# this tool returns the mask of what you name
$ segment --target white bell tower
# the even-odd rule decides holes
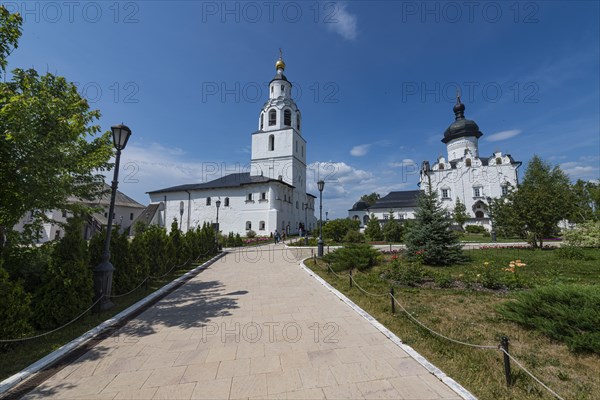
[[[252,136],[251,167],[251,175],[255,176],[260,175],[273,179],[279,179],[295,187],[296,192],[306,195],[306,142],[301,133],[301,115],[299,110],[291,96],[292,85],[283,73],[285,66],[280,49],[280,56],[276,63],[276,74],[269,84],[269,98],[263,106],[259,116],[258,129]]]

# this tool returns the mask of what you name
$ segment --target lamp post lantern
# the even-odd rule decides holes
[[[318,189],[320,194],[320,219],[319,217],[320,232],[318,242],[318,257],[322,257],[323,255],[323,246],[322,227],[323,223],[322,222],[322,194],[324,187],[325,183],[322,179],[317,182]]]
[[[94,302],[97,302],[94,307],[94,312],[100,312],[110,308],[114,305],[110,300],[110,295],[112,287],[112,277],[114,268],[110,261],[110,243],[115,202],[118,183],[118,176],[121,152],[126,146],[132,132],[127,126],[121,124],[112,127],[113,143],[117,151],[115,161],[114,173],[111,190],[111,199],[109,208],[106,234],[101,262],[93,269],[94,293]]]
[[[184,211],[184,201],[180,201],[180,215],[179,228],[180,232],[182,228],[182,219]]]

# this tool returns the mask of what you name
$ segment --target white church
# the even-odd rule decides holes
[[[296,234],[302,231],[315,229],[318,223],[314,214],[316,197],[306,192],[307,168],[306,164],[307,142],[301,133],[301,113],[291,96],[293,86],[284,74],[285,64],[280,55],[276,63],[276,75],[269,83],[269,98],[260,111],[257,131],[252,134],[252,143],[250,171],[230,174],[208,182],[181,185],[148,192],[152,203],[158,205],[156,221],[170,230],[171,223],[176,218],[183,232],[206,223],[218,224],[218,230],[224,234],[231,232],[245,236],[250,229],[260,236],[268,236],[276,231]]]
[[[489,157],[479,157],[478,139],[483,135],[475,121],[466,119],[464,115],[465,107],[457,95],[457,101],[453,108],[455,120],[444,132],[442,142],[446,145],[447,157],[440,155],[434,164],[424,161],[420,173],[419,190],[428,190],[429,186],[436,192],[443,205],[451,215],[458,198],[465,205],[469,219],[465,225],[481,225],[490,231],[491,227],[488,205],[491,199],[498,198],[507,193],[510,187],[516,188],[518,184],[518,168],[522,163],[513,159],[511,155],[496,151]],[[360,200],[348,211],[349,217],[360,221],[363,228],[372,214],[383,224],[393,212],[395,219],[413,219],[417,206],[418,190],[392,192],[378,200],[375,204],[370,206]]]

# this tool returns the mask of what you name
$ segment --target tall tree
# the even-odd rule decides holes
[[[420,259],[425,263],[431,265],[447,265],[463,261],[464,259],[458,237],[450,228],[451,220],[447,218],[446,210],[439,202],[436,192],[429,190],[420,195],[414,221],[406,235],[405,241],[407,248],[408,257],[415,259]]]
[[[390,210],[388,219],[385,223],[382,230],[383,236],[386,242],[401,242],[403,235],[404,231],[402,226],[396,218],[395,220],[394,214],[392,210]]]
[[[457,196],[453,212],[453,218],[456,223],[462,228],[464,224],[465,224],[469,217],[466,211],[466,207],[464,203],[463,204]]]
[[[374,214],[371,214],[364,233],[372,241],[379,241],[383,239],[383,235],[379,221]]]
[[[576,183],[572,185],[573,205],[573,209],[569,219],[573,222],[580,223],[597,219],[599,215],[597,205],[598,199],[594,200],[594,195],[598,198],[598,184],[591,182],[586,182],[579,179]]]
[[[26,213],[31,212],[34,222],[27,233],[34,234],[43,220],[47,219],[45,210],[60,209],[73,212],[88,211],[84,205],[66,201],[70,195],[87,201],[97,197],[103,188],[103,176],[99,174],[109,168],[109,159],[113,153],[109,132],[98,135],[101,128],[93,123],[101,116],[98,110],[90,110],[86,100],[79,94],[75,85],[64,78],[50,74],[41,76],[34,70],[14,69],[10,82],[0,82],[0,183],[0,249],[4,244],[6,235],[11,229]],[[6,10],[0,6],[0,56],[3,62],[10,49],[16,47],[21,17],[8,15]]]
[[[370,206],[374,205],[380,198],[380,195],[377,193],[373,192],[373,193],[366,195],[368,194],[361,196],[360,200],[365,202]]]
[[[516,191],[509,193],[505,199],[495,201],[492,209],[496,225],[501,229],[517,232],[523,237],[527,238],[534,247],[543,247],[543,238],[553,236],[558,228],[558,222],[573,214],[574,206],[574,197],[568,176],[557,166],[553,166],[543,160],[536,154],[529,162],[522,182]]]

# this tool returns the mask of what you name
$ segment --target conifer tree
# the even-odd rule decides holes
[[[464,203],[463,204],[457,196],[453,212],[453,218],[456,223],[462,228],[465,223],[468,219],[469,217],[466,211],[466,207]]]
[[[405,242],[407,246],[407,251],[408,257],[414,260],[422,260],[425,264],[432,265],[448,265],[463,261],[464,259],[458,237],[450,228],[451,222],[446,216],[446,211],[441,205],[435,192],[430,190],[421,194],[418,201],[418,207],[415,216],[415,220],[406,236]]]
[[[373,213],[370,215],[369,221],[365,229],[365,235],[372,241],[379,241],[383,239],[383,235],[381,229],[380,223]]]

